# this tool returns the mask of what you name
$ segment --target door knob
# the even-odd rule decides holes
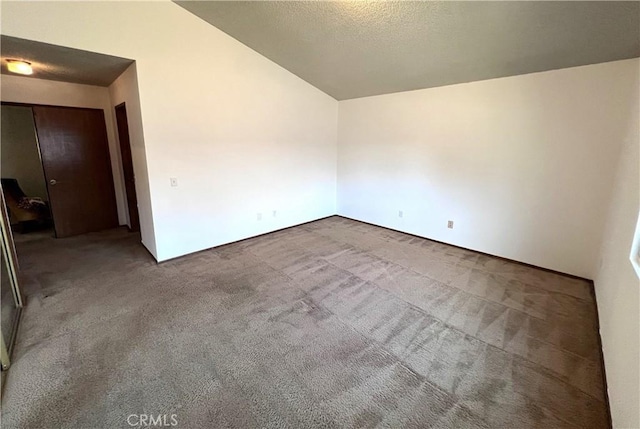
[[[54,179],[52,179],[49,181],[50,185],[56,185],[57,183],[58,182]]]

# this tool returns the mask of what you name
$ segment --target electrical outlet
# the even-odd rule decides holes
[[[256,215],[258,221],[261,221],[262,219],[262,213],[257,213],[257,217]]]
[[[447,224],[447,226],[449,229],[453,229],[454,223],[453,221],[449,220]]]
[[[403,218],[403,211],[401,210],[399,211],[398,212],[398,216],[399,218]]]
[[[178,185],[178,183],[177,178],[170,178],[170,183],[171,187],[177,187]]]

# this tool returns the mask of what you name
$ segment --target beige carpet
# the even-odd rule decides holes
[[[59,240],[44,238],[18,244],[29,298],[3,394],[2,428],[126,428],[129,414],[174,415],[180,428],[424,427],[443,428],[601,428],[608,427],[593,301],[589,283],[339,217],[333,217],[156,265],[137,241],[137,236],[118,230]]]

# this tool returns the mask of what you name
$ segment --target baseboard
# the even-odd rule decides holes
[[[241,242],[259,237],[286,230],[325,219],[336,216],[338,216],[334,214],[330,215],[308,221],[296,224],[286,227],[259,234],[241,239],[222,244],[190,253],[166,259],[159,261],[154,257],[154,258],[158,264],[163,264],[163,263],[179,259],[185,257],[214,249],[220,248],[220,247]]]
[[[153,253],[147,246],[144,242],[144,241],[141,240],[140,243],[141,243],[143,247],[147,252],[153,259],[156,263],[159,263],[158,259],[156,257]]]
[[[484,255],[489,256],[528,267],[537,269],[575,279],[593,282],[593,280],[579,276],[527,263],[505,257],[492,254],[474,249],[472,249],[423,236],[407,232],[384,226],[383,226],[338,214],[335,216],[369,225],[375,226],[381,228],[419,238],[428,240],[456,248],[478,253]]]
[[[600,359],[604,398],[606,407],[609,429],[613,428],[612,415],[611,411],[606,372],[606,369],[604,361],[604,356],[600,325],[600,321],[595,290],[595,281],[589,281],[591,285],[591,291],[596,319],[596,326]]]

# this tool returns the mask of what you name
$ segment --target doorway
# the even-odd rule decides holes
[[[121,102],[115,109],[118,136],[120,145],[120,151],[123,170],[125,190],[129,217],[130,229],[131,232],[138,232],[140,228],[136,189],[131,147],[129,135],[129,131],[126,104]]]
[[[30,132],[35,136],[35,147],[29,147],[29,164],[26,168],[23,162],[16,162],[27,156],[23,153],[6,152],[6,148],[33,146],[33,142],[16,141],[13,134],[18,133],[29,135],[29,130],[23,129],[16,131],[10,123],[8,132],[2,132],[3,160],[15,167],[8,171],[3,168],[2,186],[13,226],[20,232],[36,224],[46,224],[52,220],[56,238],[67,237],[117,227],[118,218],[104,112],[100,109],[12,104],[3,103],[3,116],[12,108],[28,109],[31,115],[33,128]],[[39,195],[30,195],[36,184]],[[37,157],[34,161],[34,151]]]
[[[55,236],[50,210],[49,196],[38,146],[32,107],[27,105],[4,104],[0,105],[1,115],[1,152],[2,192],[8,215],[8,227],[16,233],[16,240],[23,236],[31,238],[34,234]]]

